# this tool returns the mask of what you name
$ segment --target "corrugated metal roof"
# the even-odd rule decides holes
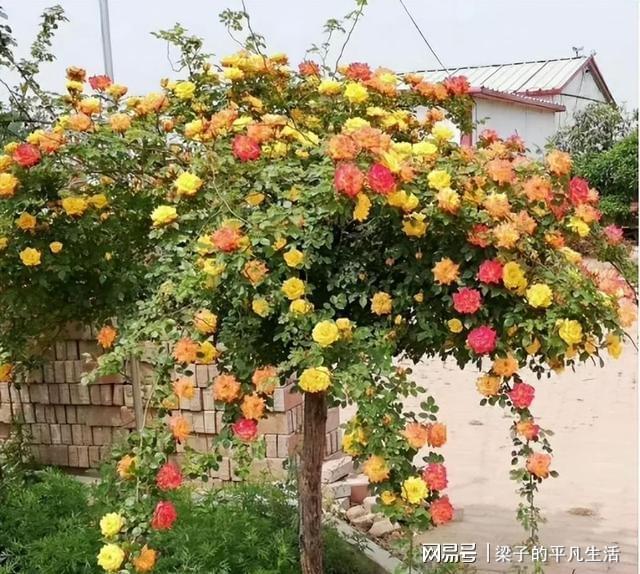
[[[518,93],[544,91],[559,89],[582,67],[589,58],[587,55],[581,57],[513,63],[478,66],[462,67],[449,71],[451,75],[462,75],[466,76],[471,86],[482,87],[498,91],[510,93]],[[447,77],[447,72],[443,70],[427,70],[423,72],[426,80],[433,82],[441,81]]]

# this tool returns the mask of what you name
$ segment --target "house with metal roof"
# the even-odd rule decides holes
[[[496,130],[503,137],[516,133],[523,138],[532,151],[544,146],[548,138],[554,134],[558,128],[571,123],[574,114],[592,102],[616,103],[596,63],[594,55],[547,60],[462,67],[446,70],[427,70],[423,72],[426,81],[440,81],[449,76],[466,76],[471,86],[471,95],[474,101],[473,120],[476,125],[474,132],[462,138],[469,143],[475,142],[478,133],[487,128]]]

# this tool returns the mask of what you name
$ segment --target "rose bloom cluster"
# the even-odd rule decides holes
[[[218,373],[207,392],[225,412],[220,434],[246,453],[258,440],[258,422],[266,415],[278,384],[295,378],[298,393],[324,393],[330,405],[357,403],[357,413],[346,429],[343,447],[361,466],[384,508],[395,518],[426,525],[444,524],[454,513],[446,494],[448,476],[439,453],[429,450],[424,465],[414,465],[416,455],[446,443],[446,426],[436,420],[434,403],[427,403],[423,418],[403,416],[400,398],[419,392],[404,370],[392,366],[391,358],[402,355],[417,361],[424,356],[454,357],[460,365],[472,362],[492,365],[476,384],[486,401],[506,403],[514,411],[514,432],[533,444],[541,432],[529,411],[535,388],[517,374],[525,365],[544,373],[607,352],[619,357],[623,328],[635,321],[635,301],[623,278],[615,271],[593,272],[579,253],[600,248],[615,257],[625,256],[619,228],[601,225],[597,191],[571,174],[572,160],[566,152],[550,151],[541,162],[530,158],[521,139],[484,132],[475,148],[457,144],[457,126],[468,132],[471,102],[464,77],[433,84],[420,77],[354,62],[327,78],[315,62],[305,61],[294,71],[283,54],[269,57],[242,52],[223,59],[217,69],[205,61],[195,66],[187,80],[163,80],[159,92],[125,99],[126,89],[103,76],[89,78],[89,96],[83,70],[68,70],[68,111],[50,129],[8,146],[0,160],[0,201],[14,207],[12,232],[0,238],[0,257],[29,280],[55,269],[55,258],[66,249],[62,241],[43,244],[55,220],[78,226],[88,217],[97,222],[118,218],[124,235],[128,221],[117,208],[133,196],[140,199],[150,242],[148,263],[163,280],[145,289],[153,305],[138,305],[147,314],[120,317],[124,337],[105,324],[98,342],[107,351],[135,337],[143,321],[147,333],[167,333],[154,400],[170,435],[165,454],[188,442],[192,429],[179,407],[194,396],[193,365],[215,365]],[[23,211],[19,199],[30,192],[21,182],[53,161],[106,142],[141,161],[143,176],[131,173],[116,182],[93,178],[90,196],[62,185],[59,198]],[[127,561],[139,572],[151,571],[157,555],[147,546],[125,551],[116,540],[127,535],[129,520],[110,517],[99,561],[106,571],[118,571]],[[145,526],[157,530],[169,529],[179,517],[164,492],[181,486],[181,469],[168,461],[146,484],[156,504]],[[145,476],[143,455],[133,450],[118,460],[117,471],[123,485]],[[87,172],[118,174],[119,164],[108,153],[83,155]],[[541,480],[550,474],[548,454],[528,452],[525,471]],[[135,147],[142,132],[162,151],[148,164],[149,147]]]

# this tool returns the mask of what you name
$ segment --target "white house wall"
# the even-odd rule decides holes
[[[488,118],[484,124],[478,125],[473,135],[473,142],[477,141],[477,135],[484,129],[494,129],[503,139],[515,133],[523,139],[532,153],[536,153],[538,148],[543,148],[548,138],[556,132],[555,112],[551,111],[545,111],[523,106],[511,104],[507,102],[477,99],[474,106],[474,123]]]
[[[607,102],[606,98],[594,80],[592,74],[587,70],[576,75],[562,90],[562,95],[554,96],[553,101],[565,106],[566,111],[557,113],[556,116],[557,127],[561,127],[570,123],[575,113],[581,110],[594,101],[603,102]]]

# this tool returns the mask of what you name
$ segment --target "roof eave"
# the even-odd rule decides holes
[[[551,102],[537,101],[521,95],[497,91],[482,87],[471,87],[469,93],[473,98],[507,102],[513,104],[536,109],[547,112],[561,112],[566,110],[564,105]]]

